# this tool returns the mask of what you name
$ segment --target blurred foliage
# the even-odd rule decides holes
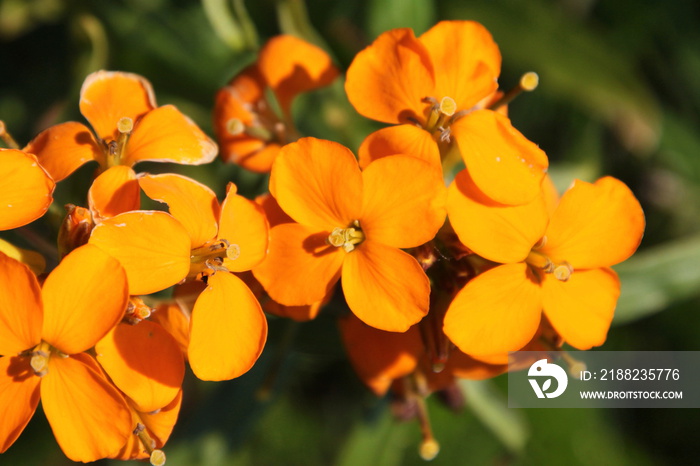
[[[647,215],[647,230],[639,253],[617,268],[624,286],[615,323],[603,350],[698,350],[700,323],[700,136],[700,15],[695,1],[615,0],[276,0],[117,0],[99,3],[74,0],[0,0],[0,116],[21,145],[52,123],[81,119],[76,101],[84,76],[99,68],[137,72],[152,81],[159,104],[174,103],[210,134],[214,92],[255,58],[257,48],[268,38],[281,32],[297,34],[327,49],[344,70],[354,55],[386,28],[411,26],[420,34],[440,19],[473,19],[482,22],[492,33],[504,56],[501,86],[513,86],[524,71],[540,73],[540,87],[509,106],[514,125],[549,154],[554,182],[563,189],[575,178],[591,180],[608,173],[625,181],[639,197]],[[290,323],[272,319],[268,346],[254,370],[235,381],[213,384],[187,377],[181,418],[166,449],[169,465],[410,465],[423,463],[416,452],[420,436],[418,424],[393,420],[389,400],[377,400],[357,380],[347,362],[332,317],[327,312],[314,322],[303,324],[289,348],[280,344]],[[601,465],[692,464],[700,453],[693,433],[698,419],[692,410],[510,410],[504,406],[505,379],[462,385],[467,408],[455,414],[432,396],[429,403],[435,433],[443,448],[434,464],[564,464]],[[379,126],[354,114],[340,83],[305,96],[295,102],[294,113],[301,133],[336,140],[356,149],[366,134]],[[44,418],[37,415],[15,445],[0,458],[2,464],[66,464]],[[266,178],[217,161],[209,167],[187,167],[144,164],[140,170],[182,172],[208,184],[221,195],[227,181],[234,180],[243,194],[252,196],[265,190]],[[57,204],[82,202],[91,168],[85,167],[57,188]],[[36,234],[54,238],[60,207],[44,219],[17,233],[3,235],[19,243]],[[255,397],[279,353],[283,361],[266,402]]]

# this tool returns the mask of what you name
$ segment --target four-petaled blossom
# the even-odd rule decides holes
[[[280,35],[269,40],[260,51],[258,61],[246,68],[217,93],[214,111],[214,127],[221,150],[221,157],[226,161],[236,163],[249,170],[262,173],[268,172],[281,146],[299,138],[292,122],[291,107],[293,99],[301,93],[329,85],[339,74],[330,57],[325,51],[294,36]],[[275,114],[274,105],[267,99],[265,90],[270,88],[283,114]]]
[[[444,332],[465,353],[480,356],[520,350],[537,331],[543,313],[557,333],[569,344],[579,349],[588,349],[604,342],[612,319],[620,288],[618,277],[609,267],[623,261],[633,254],[641,240],[644,228],[644,215],[639,203],[626,185],[614,178],[604,177],[593,184],[577,180],[562,197],[554,212],[550,214],[543,194],[531,203],[520,206],[497,205],[480,193],[462,172],[450,186],[448,198],[448,211],[453,226],[461,241],[474,252],[487,259],[502,264],[485,272],[468,282],[451,304],[444,319]]]
[[[123,397],[104,375],[94,359],[84,352],[92,347],[122,318],[128,298],[126,275],[118,261],[93,246],[83,246],[70,253],[49,275],[41,288],[33,273],[24,265],[0,253],[0,355],[0,410],[3,414],[0,424],[0,452],[4,452],[15,441],[31,418],[40,401],[57,440],[66,456],[75,461],[93,461],[116,453],[127,441],[132,429],[129,410]]]
[[[169,162],[194,165],[211,162],[217,154],[216,144],[192,121],[172,105],[156,106],[155,97],[150,83],[139,75],[121,72],[98,71],[85,78],[80,95],[80,111],[94,129],[94,134],[82,123],[68,122],[52,126],[41,133],[25,147],[26,151],[36,154],[40,162],[56,181],[61,181],[85,163],[94,160],[99,163],[101,175],[95,180],[88,194],[89,206],[97,218],[108,217],[125,211],[138,209],[139,189],[132,166],[141,161]]]
[[[508,118],[497,112],[483,107],[483,101],[496,92],[501,63],[500,53],[489,32],[480,24],[470,21],[442,21],[417,38],[409,27],[384,32],[368,47],[356,55],[347,72],[346,90],[349,100],[360,114],[382,122],[400,125],[381,130],[369,136],[364,145],[375,150],[360,150],[360,159],[363,166],[374,158],[400,152],[422,157],[439,165],[441,150],[444,156],[454,139],[474,183],[490,198],[504,204],[517,205],[531,201],[537,194],[548,165],[547,155],[512,126]]]
[[[347,305],[362,321],[376,328],[391,331],[404,331],[421,319],[428,311],[430,288],[428,279],[416,259],[400,249],[415,247],[431,240],[445,220],[445,189],[439,168],[417,158],[398,155],[377,160],[361,171],[351,151],[337,143],[311,138],[304,138],[283,148],[273,166],[270,181],[270,191],[284,211],[298,223],[280,224],[272,228],[269,251],[266,260],[252,271],[274,300],[285,305],[304,305],[321,301],[340,278]]]

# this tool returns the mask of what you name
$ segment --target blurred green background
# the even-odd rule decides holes
[[[563,190],[575,177],[591,181],[605,174],[625,180],[639,198],[646,212],[647,229],[640,251],[617,269],[624,283],[614,325],[602,350],[700,350],[700,11],[696,1],[612,0],[255,0],[130,0],[89,2],[78,0],[0,0],[0,117],[22,146],[46,126],[68,120],[83,121],[78,111],[78,93],[85,75],[99,68],[135,72],[152,81],[159,104],[174,103],[212,136],[211,114],[215,91],[255,58],[257,48],[268,38],[281,32],[295,34],[325,47],[344,71],[356,53],[388,28],[410,26],[419,34],[441,19],[475,19],[490,29],[503,54],[502,88],[511,88],[526,70],[540,73],[540,88],[510,104],[510,115],[516,127],[548,153],[555,182]],[[416,453],[421,434],[417,423],[393,420],[388,400],[377,400],[357,379],[345,358],[332,315],[326,311],[314,322],[298,325],[271,317],[269,342],[258,364],[247,375],[229,382],[201,383],[188,374],[180,419],[165,450],[169,465],[408,465],[424,463]],[[428,400],[434,431],[443,448],[433,464],[538,465],[542,464],[607,465],[697,464],[700,448],[695,429],[700,418],[696,410],[515,410],[506,408],[504,377],[495,380],[461,384],[467,407],[457,414],[432,397]],[[345,99],[340,81],[335,86],[300,97],[293,108],[301,133],[338,141],[354,149],[376,125],[357,116]],[[67,465],[42,414],[38,414],[14,446],[0,457],[2,465]],[[141,164],[140,170],[181,172],[205,182],[221,195],[227,181],[234,181],[248,197],[264,191],[267,179],[218,162],[203,168]],[[83,168],[56,189],[57,206],[67,202],[82,204],[93,167]],[[53,242],[60,209],[27,229],[2,236],[21,243],[29,232],[43,233]],[[260,401],[254,394],[283,355],[269,399]]]

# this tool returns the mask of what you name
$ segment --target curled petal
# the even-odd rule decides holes
[[[416,158],[397,155],[389,157],[385,157],[370,164],[362,173],[363,183],[363,208],[360,225],[367,237],[374,241],[399,248],[416,247],[431,240],[443,224],[446,216],[445,203],[446,191],[442,177],[442,172],[437,166]]]
[[[267,336],[267,324],[265,316],[256,298],[243,281],[231,273],[219,272],[209,276],[206,288],[197,299],[191,316],[190,341],[188,351],[188,358],[193,371],[197,377],[203,380],[227,380],[240,376],[249,370],[262,352]]]
[[[359,218],[362,200],[362,176],[354,156],[346,147],[334,142],[307,137],[283,147],[273,167],[270,180],[270,191],[284,211],[296,221],[302,224],[315,227],[319,230],[331,230],[337,227],[346,228],[355,220]]]
[[[175,339],[157,323],[144,320],[134,325],[121,323],[111,330],[96,346],[97,359],[116,386],[132,400],[140,412],[152,412],[169,404],[179,393],[184,375],[184,359]]]
[[[443,330],[450,340],[463,352],[469,355],[490,355],[519,350],[528,343],[537,330],[541,318],[542,302],[541,290],[537,279],[524,262],[499,266],[485,272],[468,282],[453,300],[445,316]]]
[[[121,118],[131,118],[134,122],[156,106],[152,85],[143,77],[133,73],[115,72],[100,70],[87,76],[82,86],[80,96],[80,110],[82,114],[91,124],[99,138],[105,140],[116,140],[118,136],[117,124]]]
[[[127,211],[138,210],[140,207],[140,191],[135,172],[130,167],[120,165],[111,167],[99,175],[93,182],[88,193],[88,201],[93,217],[96,221],[114,216]]]
[[[263,286],[273,300],[288,306],[296,306],[312,304],[322,300],[331,291],[338,280],[345,253],[342,249],[327,245],[326,240],[330,232],[318,232],[302,225],[291,223],[279,225],[271,229],[269,251],[265,260],[253,270],[254,276]]]
[[[428,50],[414,35],[413,31],[407,27],[388,31],[380,35],[372,44],[356,55],[347,72],[345,89],[351,103],[359,113],[366,117],[388,123],[407,123],[411,121],[424,122],[424,112],[428,106],[421,100],[426,97],[442,98],[434,95],[434,71]]]
[[[360,166],[364,169],[373,161],[390,155],[401,154],[419,158],[438,167],[441,166],[439,146],[428,132],[414,125],[406,124],[387,127],[374,132],[365,138],[358,151]]]
[[[366,240],[351,252],[346,254],[342,271],[342,286],[348,306],[360,320],[377,329],[393,332],[403,332],[423,318],[428,313],[430,287],[428,278],[416,259],[399,249],[370,240]]]
[[[36,376],[29,363],[29,357],[0,357],[0,419],[0,454],[5,452],[17,439],[32,417],[38,405],[40,397],[39,385],[41,378]]]
[[[547,242],[541,251],[555,260],[567,261],[575,268],[594,268],[611,266],[625,260],[633,254],[641,241],[645,224],[644,214],[639,203],[627,186],[616,178],[604,177],[592,184],[578,180],[563,196],[553,215],[546,233]]]
[[[38,164],[37,160],[33,155],[19,150],[9,149],[0,149],[0,210],[0,230],[6,230],[16,228],[27,224],[42,216],[46,212],[53,200],[52,196],[55,184],[46,171]]]
[[[37,279],[27,266],[5,255],[0,252],[0,355],[10,356],[35,347],[41,340],[41,330],[43,318],[41,291]]]
[[[175,174],[141,175],[137,181],[148,197],[154,200],[167,204],[171,215],[180,222],[187,231],[191,239],[191,245],[193,249],[200,246],[216,237],[218,228],[217,221],[220,209],[216,194],[209,188],[203,184],[184,176]]]
[[[260,72],[277,97],[280,106],[284,113],[289,115],[292,100],[298,94],[328,85],[340,74],[328,54],[318,47],[291,35],[279,35],[269,40],[261,49],[258,61],[258,65]]]
[[[128,280],[130,293],[134,295],[148,294],[165,289],[177,283],[186,277],[190,269],[190,259],[191,243],[189,235],[183,226],[169,214],[157,211],[135,211],[121,214],[104,221],[93,229],[89,242],[118,259],[124,267]]]
[[[548,160],[546,154],[536,145],[527,139],[512,126],[508,118],[490,110],[476,110],[459,119],[451,126],[452,134],[456,141],[470,175],[474,182],[485,195],[499,203],[511,205],[521,205],[529,202],[539,195],[541,182],[548,168]]]
[[[133,428],[131,424],[131,415],[124,399],[117,389],[107,381],[103,375],[94,369],[94,363],[89,362],[90,357],[84,354],[79,354],[68,358],[54,357],[50,359],[48,374],[42,378],[41,389],[42,406],[58,443],[66,456],[74,461],[90,462],[113,455],[125,444]]]
[[[449,187],[447,201],[447,210],[450,221],[461,242],[473,251],[485,258],[496,262],[505,263],[519,262],[525,259],[533,247],[544,235],[548,220],[548,215],[544,200],[541,195],[530,203],[518,206],[512,206],[495,203],[484,195],[471,180],[467,171],[463,169]]]
[[[46,279],[42,289],[42,294],[44,305],[44,317],[42,338],[66,354],[73,354],[84,351],[90,348],[121,320],[125,311],[129,294],[126,274],[119,261],[95,246],[87,244],[76,249],[65,257]]]
[[[551,274],[545,274],[542,287],[543,293],[543,305],[545,314],[558,334],[569,344],[581,350],[586,350],[604,343],[612,320],[616,304],[620,291],[620,283],[616,273],[612,269],[603,268],[588,270],[578,270],[573,273],[566,282],[559,281]]]
[[[101,147],[88,127],[80,123],[74,122],[67,122],[52,126],[38,134],[23,150],[36,155],[40,163],[56,182],[63,180],[85,163],[95,160],[102,165],[105,163],[105,158]]]

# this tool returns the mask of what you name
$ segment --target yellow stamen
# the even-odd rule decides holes
[[[426,461],[430,461],[434,459],[438,454],[440,450],[439,444],[434,438],[424,439],[419,448],[419,453],[422,459]]]
[[[245,129],[245,125],[240,119],[236,118],[231,118],[233,119],[228,120],[226,124],[226,130],[230,136],[238,136],[244,133]]]
[[[30,365],[37,376],[41,377],[45,376],[48,372],[48,365],[51,352],[51,346],[46,342],[42,341],[41,343],[34,348],[30,361]]]
[[[151,465],[156,466],[161,466],[165,465],[166,461],[166,457],[164,452],[162,450],[156,449],[154,450],[153,450],[150,456],[150,461]]]
[[[546,256],[540,253],[535,251],[531,251],[525,260],[526,263],[538,269],[542,270],[546,273],[550,273],[553,271],[554,265],[550,259]]]
[[[200,273],[208,269],[216,271],[228,271],[223,265],[223,259],[229,257],[229,250],[231,246],[235,246],[230,252],[233,257],[237,245],[231,245],[226,239],[218,239],[192,250],[190,259],[191,263],[190,270],[188,277],[192,278],[196,276]]]
[[[359,222],[356,220],[352,222],[353,226],[346,228],[335,228],[327,238],[327,243],[335,247],[342,247],[344,251],[349,253],[355,249],[355,247],[364,241],[365,235],[359,227]]]
[[[559,264],[554,268],[553,273],[556,279],[564,282],[568,280],[574,271],[573,267],[567,262],[562,262],[564,263]]]
[[[235,260],[239,258],[241,254],[241,250],[239,245],[237,244],[230,244],[226,249],[226,257],[231,260]]]
[[[108,167],[120,165],[120,162],[125,152],[128,139],[134,126],[132,118],[126,117],[121,117],[117,123],[117,129],[119,133],[116,141],[110,141],[107,146],[108,150],[107,157],[107,163]]]
[[[447,116],[451,116],[455,113],[457,109],[457,105],[454,99],[448,96],[442,98],[440,104],[439,109],[441,113]]]
[[[539,81],[538,75],[534,72],[528,72],[523,75],[519,81],[518,85],[508,91],[497,101],[489,107],[492,110],[496,110],[501,107],[508,104],[520,94],[523,92],[530,92],[537,88]]]

